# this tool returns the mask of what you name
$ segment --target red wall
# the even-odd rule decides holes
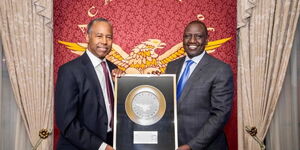
[[[167,44],[164,48],[156,51],[160,55],[182,41],[182,36],[184,28],[190,21],[199,19],[196,17],[200,14],[204,16],[203,22],[206,23],[207,27],[214,28],[214,31],[209,31],[209,40],[213,41],[230,37],[233,38],[210,54],[216,57],[231,65],[234,74],[235,82],[237,78],[237,63],[236,40],[236,0],[180,0],[114,0],[106,5],[104,5],[104,0],[74,0],[70,1],[64,0],[54,0],[54,75],[56,80],[57,73],[59,66],[79,56],[70,51],[65,45],[58,43],[58,41],[76,42],[85,43],[85,36],[78,25],[88,24],[90,20],[100,17],[108,18],[112,23],[114,27],[114,43],[120,46],[124,51],[128,53],[137,45],[149,39],[158,39]],[[237,150],[237,105],[236,82],[235,83],[235,92],[233,109],[231,117],[226,126],[225,131],[229,142],[230,150]],[[54,148],[55,148],[59,132],[55,126],[55,141]],[[90,8],[90,14],[97,14],[93,17],[90,17],[88,12]]]

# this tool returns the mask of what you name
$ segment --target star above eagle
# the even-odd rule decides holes
[[[147,74],[153,71],[157,71],[164,72],[166,68],[167,63],[174,60],[185,56],[185,54],[182,42],[177,44],[163,54],[159,56],[155,51],[158,49],[162,49],[167,45],[158,39],[149,39],[134,47],[128,55],[119,45],[115,44],[112,45],[112,49],[110,53],[105,57],[111,62],[118,66],[118,68],[124,71],[128,74]],[[61,44],[65,45],[71,52],[76,54],[81,55],[85,52],[87,47],[87,43],[76,43],[61,41],[57,41]],[[219,47],[231,39],[231,37],[213,41],[209,41],[205,48],[206,53],[211,53],[215,51]]]

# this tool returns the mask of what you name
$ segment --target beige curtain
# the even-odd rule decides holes
[[[299,150],[300,148],[300,118],[300,57],[300,20],[298,20],[298,24],[293,46],[284,82],[274,114],[266,139],[267,148],[271,150]]]
[[[271,121],[283,82],[288,63],[297,22],[300,10],[300,4],[299,0],[238,0],[238,84],[238,148],[242,150],[260,150],[259,145],[254,141],[252,137],[245,132],[245,126],[255,126],[258,130],[257,138],[264,139]]]
[[[29,141],[28,136],[25,129],[24,123],[21,117],[21,115],[15,101],[7,69],[5,57],[3,56],[2,41],[0,37],[0,60],[1,58],[0,65],[0,125],[0,150],[30,150],[32,146]]]
[[[0,7],[0,24],[1,36],[3,44],[3,48],[6,58],[9,75],[16,101],[25,125],[25,127],[31,143],[33,146],[39,139],[39,131],[44,128],[47,129],[52,130],[53,126],[53,46],[52,42],[53,38],[52,31],[52,14],[53,8],[52,0],[1,0]],[[43,141],[39,148],[40,149],[52,149],[52,136]]]

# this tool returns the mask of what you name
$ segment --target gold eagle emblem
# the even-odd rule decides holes
[[[128,55],[118,44],[113,44],[111,52],[105,58],[117,65],[119,69],[123,70],[128,74],[145,74],[150,73],[153,71],[158,71],[164,72],[166,68],[167,63],[176,59],[183,57],[185,54],[182,42],[177,44],[163,54],[159,56],[155,51],[158,49],[162,49],[167,45],[158,39],[149,39],[134,47]],[[61,41],[57,41],[64,45],[74,53],[80,55],[84,53],[87,47],[87,43],[76,43]],[[219,40],[211,41],[206,45],[205,50],[208,54],[213,52],[224,43],[225,43],[231,39],[231,37],[222,39]]]

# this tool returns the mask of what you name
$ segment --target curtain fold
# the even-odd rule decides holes
[[[245,132],[245,126],[255,126],[259,130],[257,135],[262,141],[265,137],[272,118],[281,89],[285,75],[292,46],[295,31],[300,10],[300,4],[299,0],[264,0],[258,1],[242,0],[238,0],[238,6],[241,6],[238,10],[238,84],[238,140],[239,138],[238,145],[239,149],[248,150],[260,149],[258,143],[256,143],[250,135]]]
[[[16,101],[22,117],[30,141],[33,146],[39,140],[39,131],[44,128],[49,130],[53,130],[53,50],[52,17],[53,5],[52,0],[2,0],[0,6],[0,22],[1,36],[3,44],[3,48],[6,58],[9,75]],[[40,149],[52,149],[52,136],[43,141],[39,148]]]
[[[300,135],[299,131],[300,123],[299,115],[300,109],[300,101],[299,103],[300,98],[299,94],[300,90],[300,60],[299,62],[300,54],[300,20],[298,20],[298,24],[293,46],[288,67],[283,85],[273,119],[270,125],[270,129],[266,138],[267,147],[272,150],[279,150],[284,149],[293,150],[300,149]]]
[[[252,16],[252,12],[256,5],[256,0],[237,0],[237,7],[238,5],[237,10],[237,27],[238,29],[242,27],[247,26],[245,25],[249,22],[249,18]]]
[[[5,57],[3,56],[2,41],[0,36],[0,59],[1,57],[0,66],[0,93],[1,91],[0,98],[0,125],[1,123],[0,130],[0,150],[10,150],[31,149],[31,146],[32,147],[29,141],[28,136],[26,132],[25,127],[15,101],[7,69]]]
[[[6,67],[5,66],[5,59],[3,58],[1,62],[1,73],[2,77],[0,78],[1,84],[1,89],[0,110],[0,124],[1,122],[0,131],[0,150],[27,150],[31,149],[32,146],[28,138],[28,134],[26,132],[25,127],[15,101],[13,94]]]

